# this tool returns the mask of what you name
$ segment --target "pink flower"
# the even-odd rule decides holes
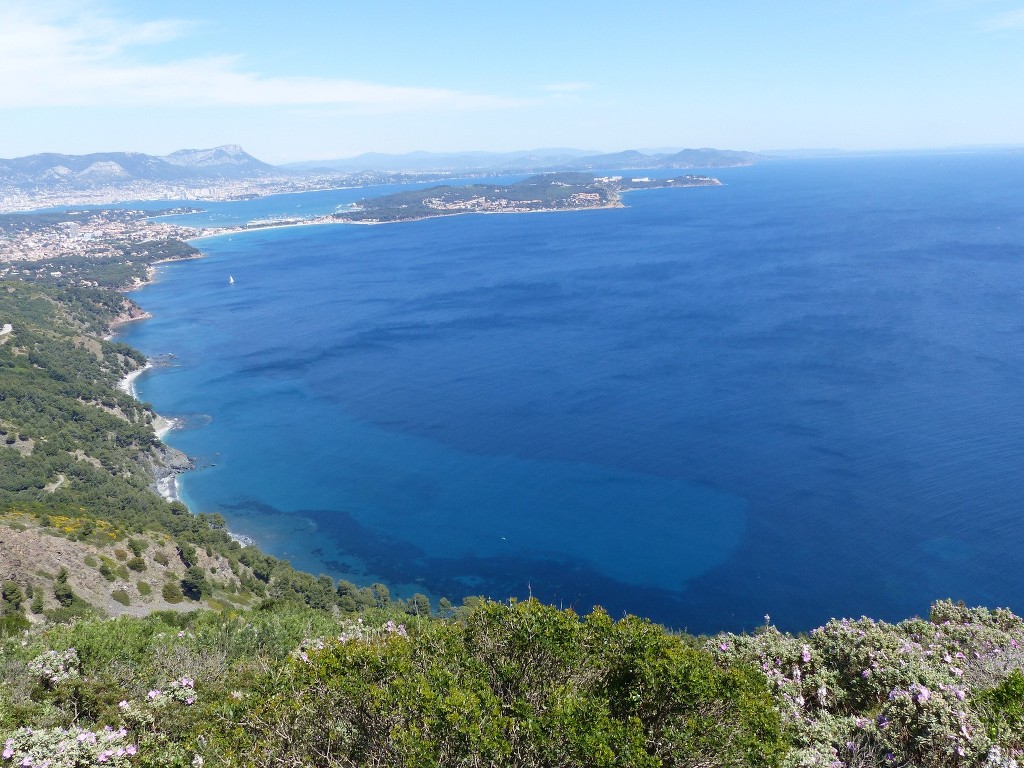
[[[811,658],[811,653],[810,649],[808,645],[803,645],[802,650],[801,657],[803,662],[806,663],[810,662]]]
[[[156,689],[149,691],[148,695],[149,700],[154,700],[161,695],[161,691]]]
[[[724,652],[729,650],[729,645],[728,643],[723,641],[719,646],[719,649]]]
[[[134,745],[128,745],[124,751],[129,755],[135,755],[137,752],[137,747]]]

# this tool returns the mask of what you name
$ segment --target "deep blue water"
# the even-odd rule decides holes
[[[155,318],[129,327],[121,337],[151,355],[174,354],[173,363],[140,379],[141,396],[166,415],[187,417],[188,427],[166,438],[206,467],[182,478],[184,499],[195,511],[219,511],[233,528],[304,569],[365,583],[382,580],[400,595],[533,595],[586,611],[595,603],[698,631],[752,627],[768,612],[778,626],[806,630],[837,614],[894,619],[926,612],[932,599],[947,597],[1024,611],[1024,211],[1024,155],[782,161],[717,172],[725,187],[632,192],[626,209],[552,214],[459,217],[383,226],[329,226],[271,230],[197,241],[209,258],[160,268],[159,281],[134,296]],[[261,217],[268,203],[235,203],[230,216]]]

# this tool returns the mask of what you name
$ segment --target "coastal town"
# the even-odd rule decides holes
[[[195,256],[196,251],[184,241],[199,235],[201,230],[153,219],[153,211],[112,209],[108,210],[86,210],[30,214],[0,214],[0,279],[13,279],[88,287],[97,285],[102,279],[97,267],[106,266],[113,282],[128,285],[145,281],[151,264],[157,261]],[[155,213],[183,213],[189,210],[178,208]]]
[[[201,256],[188,241],[198,238],[261,229],[322,224],[383,224],[470,213],[522,213],[585,210],[622,207],[622,193],[644,189],[721,185],[717,178],[690,174],[671,178],[597,176],[587,173],[543,173],[509,184],[442,185],[405,190],[381,196],[370,196],[339,210],[296,217],[271,217],[229,226],[186,226],[174,217],[204,210],[189,201],[201,192],[206,200],[239,200],[276,192],[299,182],[279,179],[271,184],[270,177],[242,180],[222,180],[204,187],[169,187],[150,181],[88,191],[43,192],[29,201],[35,210],[0,213],[0,278],[49,283],[67,287],[135,287],[152,279],[154,264]],[[82,196],[92,195],[112,206],[123,206],[125,200],[151,200],[161,194],[176,195],[165,209],[84,206]],[[63,203],[57,208],[39,209],[43,201]],[[10,204],[11,196],[1,198]],[[327,176],[318,181],[327,184]]]

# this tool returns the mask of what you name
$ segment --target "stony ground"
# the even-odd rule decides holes
[[[48,611],[60,607],[54,595],[55,581],[62,568],[67,569],[67,581],[76,595],[105,616],[144,615],[157,610],[191,610],[209,606],[209,601],[191,601],[169,602],[163,598],[163,584],[180,582],[186,570],[172,541],[167,537],[152,533],[133,537],[146,543],[146,547],[140,556],[144,567],[140,570],[127,568],[127,564],[134,556],[126,540],[115,540],[101,525],[86,541],[72,540],[62,534],[63,519],[53,518],[49,527],[43,527],[31,516],[12,514],[0,517],[0,580],[15,580],[25,592],[27,585],[43,595],[43,610]],[[229,590],[231,584],[239,585],[226,559],[216,555],[211,558],[199,549],[199,562],[210,582],[220,587],[215,593],[218,602],[246,605],[248,600]],[[44,615],[26,611],[29,620],[41,622]],[[99,570],[105,564],[108,576]]]

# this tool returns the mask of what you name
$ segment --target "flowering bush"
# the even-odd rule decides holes
[[[303,640],[298,647],[291,653],[291,657],[306,663],[310,663],[310,653],[323,651],[327,646],[329,641],[336,641],[341,644],[354,643],[374,644],[383,642],[390,637],[408,638],[407,630],[403,624],[398,624],[390,620],[378,627],[372,627],[365,624],[362,618],[354,620],[347,620],[344,624],[341,633],[335,638],[315,638]]]
[[[149,730],[154,730],[158,714],[174,702],[189,707],[196,703],[195,681],[188,677],[181,677],[160,688],[150,689],[142,703],[136,703],[123,700],[118,705],[123,723],[134,731],[139,733]]]
[[[129,765],[131,759],[138,751],[137,746],[128,740],[128,732],[124,729],[115,730],[109,727],[98,731],[77,728],[19,729],[5,741],[0,765],[30,768],[81,768],[96,766],[107,766],[111,768]]]
[[[64,682],[80,678],[80,661],[75,648],[71,647],[63,651],[50,650],[46,651],[31,661],[29,665],[30,670],[39,676],[42,683],[46,686],[52,688]]]
[[[792,725],[796,749],[790,756],[791,765],[842,768],[865,765],[969,766],[988,760],[991,765],[1008,765],[1019,756],[1020,735],[993,727],[988,689],[1006,678],[1010,670],[1024,668],[1024,621],[1007,610],[969,609],[944,600],[933,606],[930,620],[914,619],[894,625],[869,619],[830,621],[803,640],[779,632],[771,625],[750,636],[719,635],[707,645],[724,662],[746,661],[757,666],[768,680],[784,718]],[[1006,722],[1005,705],[998,715]]]

